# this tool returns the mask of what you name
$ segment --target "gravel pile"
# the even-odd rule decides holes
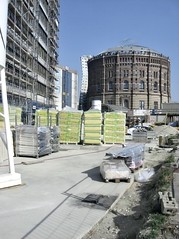
[[[160,126],[156,126],[152,129],[155,131],[157,137],[160,136],[175,135],[179,133],[179,131],[175,128],[171,126],[166,125],[162,125]]]

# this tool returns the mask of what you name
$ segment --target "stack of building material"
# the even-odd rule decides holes
[[[40,110],[36,110],[35,115],[35,122],[36,126],[49,126],[49,122],[47,109],[38,109]]]
[[[124,113],[118,112],[107,112],[105,113],[104,114],[104,124],[103,139],[104,143],[121,143],[121,144],[125,142],[125,133],[126,129],[125,126],[126,120],[126,116]]]
[[[101,142],[101,131],[102,119],[102,115],[100,110],[95,110],[91,109],[91,110],[84,112],[84,144],[100,144]]]
[[[124,160],[126,164],[131,170],[132,171],[136,169],[137,169],[143,165],[144,157],[144,153],[145,145],[143,144],[132,144],[134,145],[130,145],[124,148],[114,148],[109,151],[106,155],[112,156],[112,159],[117,159]]]
[[[131,173],[129,169],[126,165],[124,161],[122,160],[105,160],[107,161],[103,161],[100,166],[100,173],[103,178],[106,182],[109,182],[111,180],[116,180],[114,181],[119,182],[121,180],[127,180],[125,181],[130,182],[131,177]]]
[[[57,125],[57,114],[58,114],[57,110],[53,109],[49,109],[49,113],[48,111],[49,117],[48,115],[49,119],[49,126],[53,126],[52,127]]]
[[[60,139],[60,143],[74,143],[76,144],[80,142],[81,126],[81,121],[82,111],[73,110],[67,109],[69,110],[63,110],[59,112],[59,123]]]
[[[9,116],[10,124],[11,126],[22,125],[21,119],[22,109],[20,107],[10,106],[9,109]]]
[[[54,127],[50,127],[51,133],[51,139],[50,141],[52,149],[52,152],[58,152],[59,150],[59,127],[57,126],[52,126]]]
[[[48,127],[40,127],[25,125],[21,126],[17,126],[16,128],[15,137],[15,152],[16,156],[25,156],[38,157],[44,155],[49,154],[53,151],[52,150],[50,142],[51,135],[50,130]]]
[[[22,110],[20,107],[13,106],[9,106],[8,108],[9,112],[9,116],[10,126],[13,127],[17,125],[21,125],[22,124],[21,120],[21,116]],[[0,127],[4,126],[4,119],[1,115],[0,120]],[[1,103],[0,107],[0,111],[3,115],[3,106]]]

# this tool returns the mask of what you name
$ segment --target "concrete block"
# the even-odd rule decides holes
[[[159,202],[161,203],[162,200],[168,200],[168,192],[166,191],[162,192],[158,192],[159,196]]]
[[[161,202],[161,212],[166,215],[175,215],[177,213],[178,209],[178,205],[175,199],[173,198],[172,200],[168,200],[162,199]]]
[[[164,191],[166,192],[161,192],[157,193],[159,194],[159,201],[161,208],[161,212],[166,215],[175,215],[177,213],[178,209],[178,205],[175,199],[176,198],[173,198],[172,192],[170,192]]]

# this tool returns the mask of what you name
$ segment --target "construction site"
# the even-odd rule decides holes
[[[54,107],[56,92],[55,93],[57,79],[56,78],[56,69],[58,54],[57,55],[58,39],[58,26],[59,4],[57,0],[43,1],[37,1],[28,0],[25,1],[15,0],[9,1],[8,10],[6,56],[6,73],[7,95],[9,105],[23,108],[29,115],[35,107]]]
[[[137,128],[130,134],[126,134],[126,114],[121,112],[102,112],[98,109],[91,109],[85,112],[76,110],[67,107],[58,112],[51,110],[36,110],[34,125],[26,125],[22,123],[20,115],[9,119],[13,142],[13,158],[15,169],[22,180],[1,181],[1,197],[3,208],[1,208],[1,224],[0,229],[3,238],[34,238],[93,239],[106,238],[178,238],[178,219],[179,188],[178,179],[179,156],[178,151],[179,137],[177,128],[167,125],[151,125],[149,131],[141,126]],[[6,175],[9,168],[7,151],[1,136],[1,176]],[[146,227],[149,217],[155,217],[163,222],[159,224],[157,230],[150,225]],[[19,219],[13,224],[17,211]],[[9,222],[12,226],[10,231],[6,229]],[[131,225],[129,230],[125,225]]]
[[[58,37],[58,1],[54,0],[45,1],[19,0],[3,1],[3,6],[0,10],[1,39],[0,43],[2,55],[0,59],[1,98],[0,115],[0,148],[1,152],[0,163],[0,238],[11,239],[41,239],[45,238],[52,239],[116,239],[135,238],[142,239],[179,238],[179,135],[177,126],[167,125],[171,121],[177,121],[178,113],[175,108],[169,110],[165,107],[144,120],[135,118],[139,121],[127,126],[127,113],[122,110],[103,110],[101,105],[95,105],[86,111],[73,109],[67,106],[59,111],[55,109],[55,90],[57,54],[56,50]]]

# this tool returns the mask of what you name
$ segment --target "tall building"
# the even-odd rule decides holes
[[[79,103],[79,109],[81,109],[85,108],[86,102],[86,95],[88,88],[88,60],[93,57],[90,55],[85,55],[80,58],[81,64],[82,75],[81,82],[80,96]]]
[[[160,109],[162,104],[170,101],[171,94],[170,93],[170,62],[169,58],[153,50],[146,47],[135,45],[128,45],[109,49],[88,60],[88,91],[87,95],[88,103],[88,107],[90,107],[92,100],[100,100],[104,104],[120,105],[132,110],[143,110]]]
[[[78,75],[76,71],[69,68],[70,67],[64,66],[58,66],[58,80],[59,84],[58,89],[59,87],[58,101],[57,105],[59,110],[67,106],[72,107],[70,108],[77,109],[78,107]]]
[[[55,100],[55,107],[58,111],[62,110],[62,91],[63,93],[62,86],[62,77],[63,73],[62,68],[63,67],[57,66],[57,70],[56,77],[57,78],[56,87],[57,98]]]
[[[56,67],[58,59],[57,49],[58,47],[58,38],[59,22],[58,18],[59,14],[59,0],[10,0],[8,8],[8,23],[6,53],[6,79],[8,102],[11,105],[19,106],[24,108],[28,111],[31,111],[33,107],[53,107],[57,96],[55,91],[56,73]],[[0,93],[0,101],[2,101],[2,97]]]

